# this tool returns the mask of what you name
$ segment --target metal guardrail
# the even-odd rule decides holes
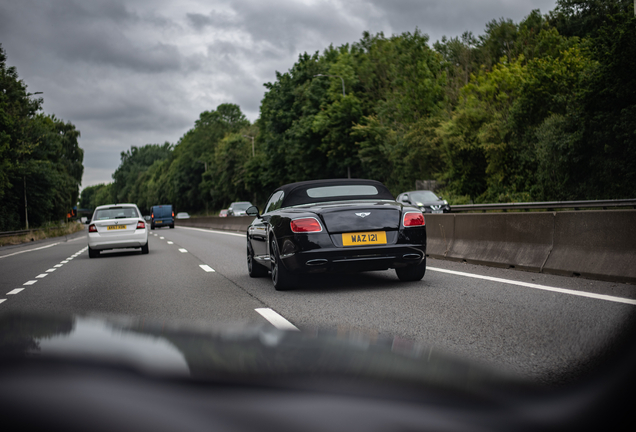
[[[27,234],[32,231],[37,231],[40,229],[30,229],[30,230],[10,231],[4,232],[0,232],[0,237],[17,236]]]
[[[622,208],[631,207],[636,208],[636,199],[622,199],[618,200],[598,200],[576,201],[563,201],[541,202],[519,203],[472,204],[464,205],[451,205],[451,212],[487,211],[494,210],[500,210],[504,211],[513,210],[520,210],[543,209],[549,211],[557,209],[571,208],[576,210],[594,208],[608,209],[611,208]]]

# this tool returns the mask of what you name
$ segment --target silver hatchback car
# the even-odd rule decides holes
[[[92,258],[99,256],[101,251],[110,249],[127,248],[141,248],[142,254],[148,254],[148,231],[144,220],[138,208],[135,204],[113,204],[109,205],[98,206],[94,211],[88,231],[88,247],[89,257]]]

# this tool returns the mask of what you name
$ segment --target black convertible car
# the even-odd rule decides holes
[[[297,287],[301,274],[339,271],[354,272],[394,268],[401,281],[418,281],[424,276],[426,267],[426,233],[423,213],[417,207],[397,202],[385,186],[378,181],[354,179],[334,179],[300,182],[281,186],[272,193],[262,215],[254,205],[247,210],[247,214],[256,217],[247,230],[247,259],[249,275],[253,277],[266,276],[269,270],[276,290],[285,290]]]

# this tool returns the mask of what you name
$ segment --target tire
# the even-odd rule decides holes
[[[271,272],[272,281],[276,290],[281,291],[291,290],[295,288],[298,282],[297,277],[289,272],[282,263],[278,249],[277,244],[275,239],[272,239],[270,246]]]
[[[100,253],[100,251],[99,250],[95,250],[89,247],[88,248],[88,252],[89,258],[95,258],[99,257]]]
[[[173,228],[175,227],[173,223],[171,226],[170,224],[170,229],[175,229]]]
[[[426,256],[420,264],[401,268],[396,268],[396,273],[400,281],[418,281],[422,279],[425,274],[426,268]]]
[[[151,224],[151,230],[155,230],[155,225],[153,224]]]
[[[146,244],[141,247],[141,254],[148,254],[149,252],[149,248],[148,241]]]
[[[253,250],[249,241],[248,240],[247,249],[247,261],[248,273],[250,277],[254,278],[263,277],[267,275],[268,269],[254,260],[254,255]]]

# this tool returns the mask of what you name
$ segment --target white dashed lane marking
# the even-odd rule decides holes
[[[178,250],[182,253],[186,253],[189,251],[185,250],[187,249],[181,248]]]
[[[29,280],[22,285],[29,286],[34,284],[38,282],[38,279],[42,279],[50,274],[60,268],[74,258],[85,252],[88,247],[84,247],[70,257],[60,263],[55,265],[51,268],[47,269],[46,272],[38,275],[35,280]],[[19,293],[25,289],[23,288],[16,288],[7,293],[7,295],[14,295]],[[33,249],[30,250],[37,250],[47,248],[55,245],[60,243],[58,243],[41,248]],[[4,302],[8,299],[0,299],[0,303]]]
[[[299,331],[299,329],[283,317],[273,310],[269,308],[258,308],[254,310],[264,317],[268,321],[277,328],[281,330],[288,330]]]
[[[209,272],[214,272],[216,271],[207,265],[200,265],[200,269],[201,267],[204,271]]]

